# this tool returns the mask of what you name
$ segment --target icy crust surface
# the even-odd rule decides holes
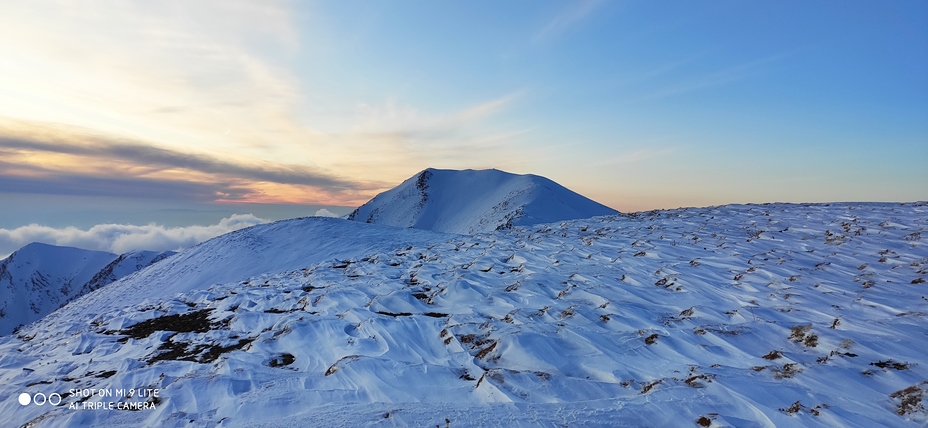
[[[928,422],[923,394],[928,387],[928,254],[923,237],[928,221],[928,205],[912,204],[753,205],[671,210],[561,222],[472,237],[447,236],[342,260],[311,263],[299,268],[125,305],[113,301],[86,323],[53,316],[0,341],[0,409],[11,425],[52,426],[564,426],[922,426]],[[159,388],[155,410],[123,411],[68,410],[80,397],[65,396],[60,406],[21,406],[16,399],[21,392],[65,392],[75,388]],[[150,288],[167,287],[152,275]]]

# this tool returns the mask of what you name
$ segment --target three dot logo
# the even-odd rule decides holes
[[[33,395],[24,392],[19,395],[18,400],[23,407],[33,403],[40,406],[47,403],[56,407],[61,401],[61,396],[57,393],[53,393],[48,395],[41,393],[37,393]]]

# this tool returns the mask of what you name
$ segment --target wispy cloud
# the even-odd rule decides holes
[[[195,202],[214,201],[218,199],[244,201],[254,192],[245,186],[240,186],[234,183],[195,183],[187,181],[110,176],[112,177],[94,177],[58,171],[43,170],[35,166],[12,165],[6,162],[0,162],[0,192],[11,193],[26,193],[56,195],[100,196]],[[14,176],[8,172],[16,172]]]
[[[644,97],[649,100],[667,98],[691,92],[725,85],[763,72],[767,67],[795,54],[797,52],[790,52],[769,56],[697,76],[675,85],[671,85]]]
[[[522,96],[523,92],[519,91],[450,112],[426,112],[411,106],[401,104],[394,98],[380,104],[371,104],[363,103],[358,105],[356,110],[358,123],[353,132],[359,135],[375,135],[380,134],[417,136],[422,135],[442,135],[456,132],[473,125],[500,112]]]
[[[670,60],[657,65],[639,69],[623,75],[619,75],[610,81],[609,88],[623,88],[630,87],[657,80],[664,79],[676,72],[687,67],[708,56],[709,52],[699,52]]]
[[[449,111],[426,111],[393,99],[378,103],[363,103],[356,106],[355,117],[356,125],[346,133],[330,134],[339,144],[341,149],[351,152],[353,156],[344,163],[331,163],[335,169],[374,169],[396,180],[404,179],[413,173],[426,167],[478,168],[495,166],[510,159],[523,158],[523,148],[513,144],[521,136],[530,131],[526,129],[514,130],[508,125],[496,126],[486,126],[501,116],[524,96],[525,91],[515,91],[508,94]]]
[[[98,186],[118,186],[115,177],[147,184],[153,191],[165,193],[174,183],[193,182],[190,198],[211,190],[220,200],[357,205],[423,167],[446,161],[439,155],[444,147],[465,145],[467,140],[508,131],[483,125],[513,105],[522,94],[517,92],[452,109],[446,106],[416,107],[405,101],[361,103],[351,111],[352,102],[321,87],[329,76],[310,65],[318,60],[319,40],[305,38],[309,29],[298,27],[300,21],[314,19],[315,8],[309,4],[214,0],[123,3],[76,3],[60,0],[8,4],[0,16],[0,39],[17,41],[0,44],[0,128],[3,118],[34,124],[40,123],[80,127],[81,132],[21,132],[15,135],[0,129],[0,148],[10,154],[3,175],[17,178],[19,185],[36,187],[43,176],[56,180],[53,187],[66,188],[65,180],[90,176]],[[486,149],[479,148],[449,167],[467,167],[471,158],[488,158]],[[348,116],[338,115],[348,107]]]
[[[253,199],[263,183],[306,187],[331,198],[367,192],[382,188],[384,184],[350,180],[324,170],[307,166],[219,157],[203,153],[184,152],[133,141],[62,127],[53,127],[6,121],[0,124],[0,153],[4,153],[4,160],[0,162],[0,176],[5,177],[2,186],[5,191],[41,193],[120,195],[125,193],[138,195],[187,197],[201,201]]]
[[[671,155],[678,150],[676,148],[668,147],[662,148],[644,148],[624,153],[618,155],[605,157],[593,162],[593,165],[599,166],[616,165],[638,163]]]
[[[535,35],[535,40],[543,40],[562,33],[573,27],[579,25],[586,19],[603,3],[602,0],[577,0],[575,1],[565,2],[566,6],[543,27]]]
[[[0,251],[12,251],[33,242],[111,252],[119,254],[137,250],[150,250],[155,251],[178,250],[190,247],[204,241],[229,232],[267,222],[267,221],[250,214],[240,215],[236,214],[221,220],[216,224],[204,226],[166,227],[154,224],[142,225],[100,224],[85,230],[73,227],[55,228],[33,224],[12,229],[0,229]]]
[[[0,116],[78,125],[112,135],[142,136],[169,148],[196,147],[205,151],[232,150],[252,158],[283,162],[295,152],[306,155],[295,142],[309,142],[318,133],[299,118],[300,106],[307,94],[287,64],[301,44],[287,4],[227,1],[132,3],[41,1],[6,5],[0,17],[0,38],[17,42],[0,44]]]
[[[363,189],[363,185],[299,165],[273,164],[269,162],[260,162],[254,165],[239,164],[204,154],[187,153],[143,144],[95,139],[84,144],[76,144],[57,141],[42,141],[0,136],[0,148],[94,157],[115,161],[121,161],[155,170],[182,169],[197,171],[205,173],[231,176],[246,180],[275,182],[285,184],[301,184],[335,191],[347,189]]]

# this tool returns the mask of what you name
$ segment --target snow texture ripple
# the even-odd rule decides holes
[[[550,223],[472,236],[442,234],[331,219],[305,219],[259,226],[215,239],[74,301],[52,315],[0,340],[0,409],[11,426],[496,426],[924,426],[928,421],[923,399],[928,383],[928,250],[922,237],[928,224],[928,203],[899,204],[741,205],[634,213]],[[122,411],[70,410],[68,404],[106,400],[64,394],[72,389],[159,388],[154,410]],[[21,405],[16,399],[22,393],[62,393],[60,406]]]

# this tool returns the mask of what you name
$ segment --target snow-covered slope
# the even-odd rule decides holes
[[[0,411],[12,426],[621,426],[924,426],[928,421],[924,403],[928,386],[928,250],[922,237],[928,224],[928,203],[911,204],[753,205],[660,211],[574,220],[473,236],[443,235],[327,219],[275,223],[212,241],[212,251],[180,255],[81,298],[14,335],[0,339]],[[228,270],[251,257],[282,272],[219,284],[223,271],[202,275],[211,259]],[[126,388],[158,389],[158,396],[121,397],[83,394],[90,389],[114,394]],[[19,404],[22,394],[61,394],[58,405]],[[108,403],[150,403],[135,411],[100,409]],[[341,254],[337,263],[303,251],[305,246]],[[184,271],[201,279],[174,289]],[[136,298],[148,285],[149,302],[136,303]]]
[[[410,227],[450,233],[469,234],[507,229],[513,226],[527,225],[613,214],[618,212],[569,190],[546,178],[534,175],[518,175],[495,170],[450,170],[426,169],[394,188],[377,196],[351,213],[347,219],[356,221],[402,227]]]
[[[60,307],[83,292],[83,285],[92,279],[94,275],[118,256],[111,253],[56,246],[38,243],[32,243],[11,254],[8,258],[0,262],[0,335],[9,334],[16,327],[36,320]]]
[[[0,263],[0,335],[10,334],[17,326],[32,322],[53,311],[72,300],[173,254],[169,252],[162,253],[143,251],[117,255],[111,253],[37,243],[32,243],[15,252]]]
[[[222,235],[185,250],[163,261],[107,286],[106,292],[92,293],[48,316],[67,320],[88,319],[114,307],[140,304],[145,301],[158,302],[172,298],[175,294],[205,289],[213,285],[245,280],[264,274],[298,269],[320,262],[336,263],[341,260],[388,249],[411,245],[421,245],[435,240],[446,239],[445,235],[427,231],[410,231],[391,227],[361,224],[340,219],[320,217],[307,217],[259,225]]]
[[[82,295],[111,283],[176,254],[174,251],[157,252],[144,250],[142,251],[134,251],[120,255],[114,260],[94,275],[92,279],[86,283],[84,287],[85,291]]]

